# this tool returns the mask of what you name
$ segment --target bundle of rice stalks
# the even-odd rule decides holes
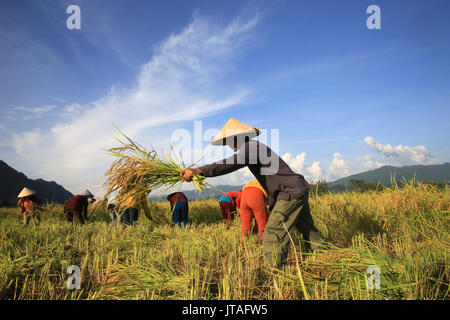
[[[128,137],[119,130],[121,134],[126,140],[123,141],[115,136],[115,139],[122,145],[107,150],[108,154],[117,158],[104,175],[108,177],[104,184],[107,189],[107,193],[105,197],[113,196],[115,200],[116,208],[120,209],[129,206],[133,203],[141,203],[146,200],[149,193],[155,189],[160,189],[162,193],[167,190],[181,185],[184,181],[180,176],[181,171],[193,166],[186,167],[182,159],[175,156],[173,151],[159,155],[153,150],[149,151]],[[205,177],[197,175],[193,175],[192,181],[196,190],[200,192],[210,185],[205,181]]]

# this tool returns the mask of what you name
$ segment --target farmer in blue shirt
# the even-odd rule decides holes
[[[188,210],[189,212],[188,200],[184,193],[180,192],[173,192],[167,196],[167,200],[171,203],[171,212],[173,212],[173,220],[175,224],[176,225],[180,225],[181,227],[181,222],[183,222],[183,225],[186,226],[188,222]]]

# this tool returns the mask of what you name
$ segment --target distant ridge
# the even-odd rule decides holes
[[[385,166],[372,170],[348,176],[331,182],[327,182],[328,188],[330,191],[335,192],[345,191],[347,187],[350,191],[350,179],[360,180],[364,180],[364,182],[378,182],[385,186],[389,186],[391,183],[391,176],[395,175],[397,183],[401,183],[405,179],[408,181],[414,178],[418,181],[425,183],[429,182],[450,183],[450,163],[442,163],[444,164],[432,165],[416,165],[400,167],[390,166]],[[206,199],[212,197],[218,197],[223,193],[211,188],[206,190],[205,190],[200,194],[194,191],[183,191],[190,200]],[[242,189],[242,186],[219,185],[217,188],[225,192],[233,191]],[[149,200],[165,200],[166,196],[150,195]]]
[[[431,182],[446,183],[450,183],[450,163],[442,163],[444,164],[432,165],[416,165],[400,167],[390,166],[383,166],[377,169],[364,172],[344,177],[332,182],[328,182],[327,184],[330,189],[337,188],[340,186],[349,187],[351,179],[360,180],[364,180],[364,182],[378,182],[385,186],[389,186],[391,183],[391,176],[395,176],[395,180],[399,183],[405,179],[408,181],[414,178],[416,181],[424,183]]]
[[[17,202],[17,196],[24,186],[36,191],[38,197],[44,202],[48,202],[63,203],[74,195],[68,191],[54,181],[49,182],[42,179],[38,179],[34,180],[27,177],[22,173],[17,171],[0,159],[0,205],[15,205]]]
[[[193,191],[186,191],[182,190],[182,191],[186,196],[189,200],[194,200],[207,199],[213,197],[218,197],[224,193],[228,192],[233,191],[241,190],[243,186],[234,186],[224,185],[215,186],[215,187],[220,190],[224,192],[223,193],[213,188],[209,188],[200,193],[192,190]],[[163,196],[156,195],[152,196],[150,193],[149,200],[166,200],[167,195],[161,195]]]

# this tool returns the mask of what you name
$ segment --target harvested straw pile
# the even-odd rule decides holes
[[[184,181],[180,176],[180,172],[187,168],[182,160],[174,155],[173,152],[169,154],[158,155],[155,150],[148,151],[143,147],[132,140],[119,130],[121,134],[126,140],[115,138],[121,145],[107,150],[108,154],[117,158],[104,175],[108,177],[104,184],[107,189],[106,197],[113,196],[116,203],[116,208],[120,209],[127,206],[131,199],[147,199],[148,194],[155,189],[160,189],[162,193],[167,190],[181,185]],[[204,176],[194,175],[192,181],[196,190],[200,192],[210,185],[206,183]]]

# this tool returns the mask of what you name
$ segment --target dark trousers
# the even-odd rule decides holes
[[[219,204],[224,223],[226,224],[230,224],[234,218],[234,213],[236,210],[236,209],[232,204],[232,203],[224,201],[220,201]]]
[[[65,208],[64,211],[65,214],[68,221],[73,222],[73,218],[75,217],[77,221],[84,225],[86,219],[87,222],[87,213],[83,218],[83,214],[81,211],[73,209],[69,209]]]
[[[173,218],[175,225],[181,225],[181,222],[183,222],[183,225],[186,226],[188,222],[188,206],[187,202],[177,202],[174,207],[173,210]]]
[[[34,219],[35,225],[39,225],[40,223],[40,217],[38,213],[32,214],[27,214],[26,211],[23,215],[23,223],[24,225],[28,225],[29,221],[31,217]]]
[[[310,210],[308,199],[308,194],[306,194],[299,199],[291,198],[288,200],[278,200],[273,208],[266,225],[264,232],[263,248],[266,261],[269,265],[278,267],[285,263],[287,258],[290,241],[290,234],[292,237],[292,232],[294,227],[300,231],[306,243],[307,249],[311,251],[316,251],[324,245],[324,239],[322,235],[315,226]]]
[[[120,216],[120,223],[122,223],[124,227],[127,226],[134,226],[136,222],[138,219],[138,209],[132,207],[128,207],[124,210],[123,210],[122,214],[117,214],[115,210],[114,211],[112,207],[110,210],[110,215],[114,224],[117,220]]]
[[[121,219],[122,223],[126,226],[133,226],[136,222],[138,219],[138,209],[131,207],[127,207]]]

